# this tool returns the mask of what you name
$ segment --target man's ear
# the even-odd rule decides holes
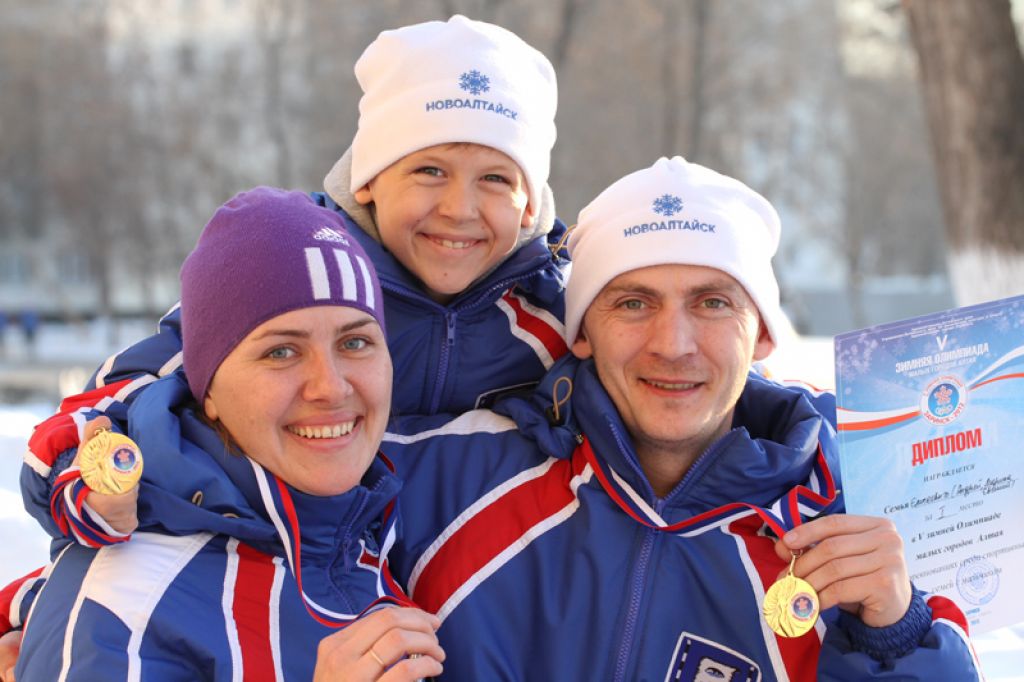
[[[212,422],[216,422],[220,418],[214,402],[208,394],[203,403],[205,416]]]
[[[774,350],[776,345],[763,321],[759,320],[758,336],[754,348],[753,360],[757,361],[765,359]]]
[[[372,190],[369,183],[354,192],[353,195],[357,202],[363,205],[367,205],[373,202]]]
[[[593,349],[587,337],[585,327],[581,325],[577,338],[573,343],[571,347],[572,352],[578,359],[586,359],[593,356]]]

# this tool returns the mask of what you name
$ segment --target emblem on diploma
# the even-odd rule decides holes
[[[141,453],[137,444],[125,435],[103,429],[98,432],[80,448],[77,461],[83,481],[93,491],[105,494],[121,494],[129,491],[137,484],[141,476],[143,466]]]
[[[812,629],[819,615],[819,600],[813,587],[804,580],[795,576],[793,572],[796,558],[794,553],[786,575],[774,583],[766,592],[763,607],[763,614],[768,625],[776,634],[785,637],[799,637]]]

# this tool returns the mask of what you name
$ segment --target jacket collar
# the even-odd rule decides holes
[[[612,401],[599,380],[593,361],[568,357],[556,364],[545,378],[528,406],[525,401],[509,401],[494,408],[519,422],[521,431],[536,442],[545,455],[565,457],[575,448],[580,434],[586,434],[597,456],[605,460],[618,475],[651,506],[662,508],[674,520],[737,501],[764,506],[771,505],[796,485],[804,483],[810,476],[820,444],[833,462],[836,444],[831,429],[824,427],[824,418],[799,390],[778,385],[751,372],[735,411],[732,429],[708,447],[675,488],[662,500],[657,500],[641,468],[629,434]],[[572,380],[572,394],[568,403],[560,408],[563,424],[555,426],[539,415],[550,415],[555,384],[561,376]]]

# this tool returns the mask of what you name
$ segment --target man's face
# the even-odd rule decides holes
[[[593,357],[600,380],[608,392],[631,435],[638,452],[681,453],[695,458],[730,428],[734,406],[743,388],[751,362],[766,357],[774,347],[751,298],[736,280],[718,269],[687,265],[659,265],[632,270],[616,277],[604,287],[585,313],[581,336],[573,345],[573,352],[580,358]]]
[[[503,260],[516,244],[521,228],[531,225],[532,213],[528,205],[528,190],[523,173],[510,157],[492,148],[474,144],[446,144],[430,147],[407,155],[380,173],[367,186],[354,193],[358,202],[365,204],[373,203],[382,242],[402,264],[422,282],[428,295],[441,303],[449,300]]]

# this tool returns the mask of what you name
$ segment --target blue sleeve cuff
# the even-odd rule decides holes
[[[909,653],[918,647],[922,639],[931,627],[931,611],[923,599],[922,593],[915,589],[909,607],[903,617],[895,623],[884,627],[872,627],[865,624],[856,616],[844,611],[840,615],[840,627],[846,631],[853,649],[864,653],[881,662],[890,662]]]
[[[57,478],[61,474],[70,467],[77,453],[78,448],[74,447],[66,450],[59,454],[56,459],[47,478],[47,486],[48,490],[51,494]]]

